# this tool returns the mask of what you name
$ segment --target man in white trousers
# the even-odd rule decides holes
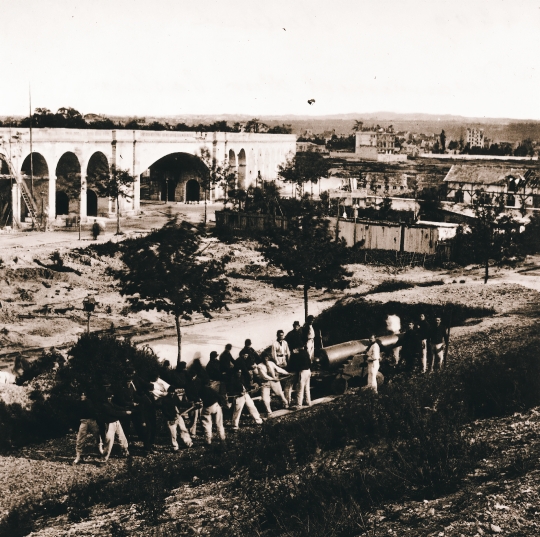
[[[270,361],[267,355],[265,355],[262,362],[255,365],[255,373],[261,384],[261,394],[263,402],[267,411],[268,415],[272,415],[271,404],[271,392],[274,392],[282,401],[284,408],[288,408],[288,402],[284,395],[279,376],[279,374],[289,376],[289,372]]]
[[[376,340],[376,336],[372,335],[370,338],[370,345],[367,351],[367,361],[368,365],[367,372],[367,388],[372,390],[377,394],[377,374],[379,370],[380,362],[380,347]]]

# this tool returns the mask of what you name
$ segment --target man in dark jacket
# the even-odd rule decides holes
[[[127,370],[127,379],[124,385],[115,392],[113,402],[124,410],[131,410],[133,414],[121,418],[120,422],[125,435],[130,443],[132,442],[131,427],[132,422],[134,426],[138,437],[143,442],[146,435],[145,428],[140,409],[141,397],[134,383],[134,370]]]
[[[232,344],[228,343],[225,347],[224,351],[221,354],[219,358],[220,365],[220,369],[222,374],[228,374],[234,369],[234,365],[235,361],[231,353],[232,348]]]
[[[218,358],[218,354],[215,350],[210,353],[210,359],[206,366],[206,372],[210,381],[210,386],[214,389],[219,392],[220,391],[221,375],[220,363]]]
[[[180,361],[177,365],[175,369],[171,369],[168,376],[170,380],[164,379],[165,380],[176,388],[180,388],[185,389],[187,385],[188,379],[188,374],[186,368],[187,365],[186,362]]]
[[[177,439],[177,430],[180,429],[180,436],[182,440],[187,447],[191,447],[193,443],[190,436],[183,419],[183,415],[191,406],[184,396],[186,392],[182,389],[175,389],[174,386],[169,386],[167,395],[161,400],[161,410],[170,431],[172,447],[175,452],[179,450],[179,445]]]
[[[261,424],[262,420],[258,411],[249,393],[253,388],[250,375],[246,375],[245,371],[250,360],[248,353],[246,351],[237,361],[235,373],[228,387],[228,394],[234,398],[233,425],[233,429],[238,430],[239,428],[240,417],[245,404],[249,412],[257,424]],[[248,373],[253,374],[252,370]],[[252,368],[254,368],[254,363]]]
[[[291,399],[293,386],[296,382],[298,385],[297,398],[297,402],[296,406],[299,408],[303,406],[303,400],[305,396],[307,406],[311,406],[310,382],[311,372],[311,359],[306,347],[298,349],[298,352],[291,354],[291,358],[289,362],[288,371],[292,373],[291,380],[286,387],[285,394],[287,400],[291,405]]]
[[[246,339],[244,348],[240,351],[240,356],[244,355],[247,353],[248,355],[250,364],[255,364],[260,363],[261,360],[258,353],[252,348],[252,343],[250,339]]]
[[[201,419],[203,428],[205,432],[206,445],[211,445],[213,433],[212,435],[213,420],[214,420],[218,434],[222,442],[224,442],[226,438],[223,423],[223,414],[222,407],[225,406],[230,407],[225,398],[219,393],[207,384],[200,389],[200,400],[202,404]]]
[[[104,451],[102,461],[107,462],[111,453],[115,438],[117,436],[123,451],[124,456],[129,456],[128,443],[119,420],[124,417],[131,415],[131,410],[124,410],[120,407],[112,402],[113,394],[112,390],[108,389],[102,400],[97,406],[97,421],[104,425],[105,433]]]
[[[290,352],[293,353],[298,349],[302,348],[304,345],[302,329],[299,321],[294,321],[293,326],[293,330],[289,331],[285,337],[286,342],[287,341]]]
[[[86,439],[91,434],[96,443],[100,455],[103,455],[103,443],[102,432],[100,429],[96,420],[97,416],[96,409],[92,401],[83,393],[81,396],[79,407],[80,423],[76,441],[76,456],[73,462],[74,465],[79,464],[82,458],[83,447]]]
[[[415,326],[414,322],[408,322],[408,327],[401,341],[402,348],[401,355],[401,362],[403,365],[403,370],[411,373],[421,360],[422,352],[422,344],[419,333]]]
[[[445,357],[445,347],[448,342],[448,330],[443,326],[441,317],[437,317],[435,325],[432,330],[431,334],[432,356],[432,371],[434,371],[436,366],[441,370],[443,366]]]

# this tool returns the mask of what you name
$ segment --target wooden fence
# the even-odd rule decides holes
[[[287,229],[287,218],[280,216],[266,215],[258,214],[242,213],[231,211],[215,211],[216,226],[221,227],[228,227],[238,231],[258,231],[274,227],[283,229]]]

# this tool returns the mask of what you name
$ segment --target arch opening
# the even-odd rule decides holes
[[[27,155],[22,164],[21,169],[21,175],[32,195],[36,203],[39,220],[43,220],[44,214],[48,210],[49,202],[49,169],[46,161],[42,154],[34,152],[31,155]],[[24,219],[29,216],[27,206],[23,201],[21,204],[21,218]]]
[[[88,189],[86,199],[86,212],[87,216],[92,217],[98,217],[98,195],[94,190]]]
[[[238,189],[246,189],[246,154],[244,149],[241,149],[238,155]]]
[[[87,212],[87,216],[108,216],[109,212],[109,197],[99,196],[99,190],[96,186],[101,177],[106,176],[110,173],[109,163],[105,154],[99,151],[93,153],[88,162],[86,176],[87,194],[86,192],[87,199],[86,204]]]
[[[186,184],[186,192],[185,196],[186,198],[186,202],[200,202],[200,186],[199,182],[195,179],[190,179]]]
[[[79,214],[80,206],[79,202],[81,190],[81,167],[77,156],[71,152],[66,152],[61,157],[58,162],[56,169],[56,216],[60,215]],[[67,198],[67,208],[64,206]]]
[[[68,215],[70,206],[70,199],[65,191],[56,191],[56,215]]]
[[[161,158],[152,164],[147,171],[142,173],[140,189],[141,200],[154,200],[166,202],[188,202],[199,201],[201,197],[201,190],[200,179],[207,169],[203,161],[197,156],[187,153],[172,153]]]

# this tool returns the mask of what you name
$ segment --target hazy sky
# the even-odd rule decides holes
[[[314,114],[385,111],[540,119],[540,0],[342,0],[193,0],[2,0],[0,37],[1,53],[0,115],[28,114],[28,86],[31,82],[33,107],[57,108],[70,105],[83,113],[146,115],[243,113],[252,115],[283,114]],[[311,107],[306,100],[316,99]]]

